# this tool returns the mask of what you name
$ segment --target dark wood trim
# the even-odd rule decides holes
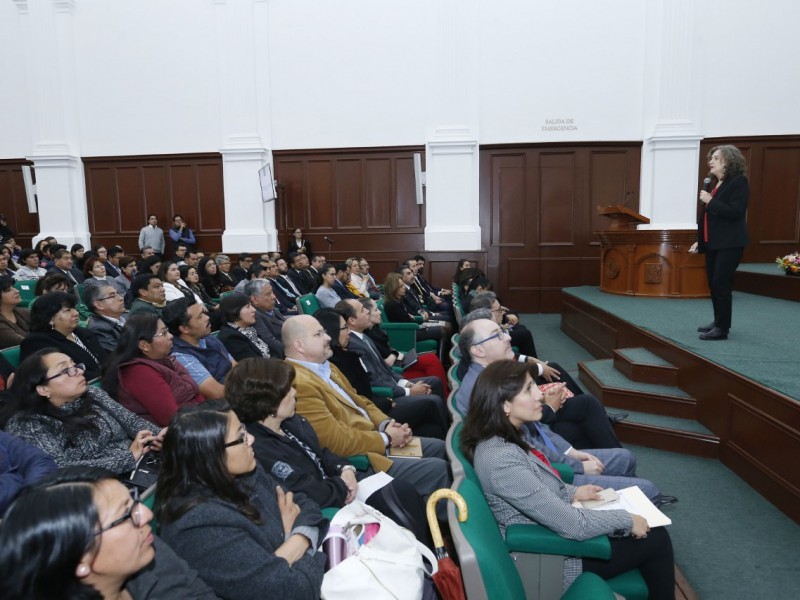
[[[697,420],[720,439],[720,460],[796,522],[800,523],[800,471],[796,469],[795,459],[800,453],[800,402],[730,370],[650,332],[640,329],[616,316],[566,293],[562,293],[562,330],[596,356],[609,357],[616,348],[643,347],[679,368],[678,386],[697,400]]]
[[[161,163],[166,161],[187,160],[220,159],[222,155],[217,152],[212,152],[208,153],[163,154],[153,155],[133,155],[111,156],[102,156],[80,157],[84,163],[125,163],[132,162],[138,164],[153,162]]]
[[[677,386],[677,379],[678,371],[673,365],[664,365],[640,363],[634,362],[628,357],[621,353],[619,350],[615,349],[613,353],[615,369],[623,374],[631,380],[644,383],[673,386]]]
[[[759,295],[762,295],[789,301],[800,302],[800,277],[779,274],[776,263],[776,275],[771,275],[741,271],[737,271],[733,288],[737,291]]]
[[[424,155],[426,151],[425,145],[411,145],[407,146],[387,146],[365,147],[325,148],[291,149],[287,149],[273,150],[272,153],[275,157],[300,155],[303,156],[324,154],[326,155],[349,154],[372,154],[376,152],[386,153],[399,152],[419,152]]]
[[[626,421],[615,424],[615,430],[620,440],[627,443],[639,445],[707,458],[719,459],[720,451],[720,443],[718,437],[704,434],[654,426],[645,424]]]
[[[515,143],[481,144],[480,148],[490,150],[522,149],[535,148],[553,148],[555,149],[579,147],[584,148],[594,148],[598,147],[607,148],[627,148],[634,144],[642,144],[642,140],[631,140],[629,141],[599,142],[551,142],[529,143]]]

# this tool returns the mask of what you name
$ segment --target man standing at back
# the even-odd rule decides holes
[[[165,248],[164,232],[158,225],[158,217],[154,214],[148,215],[148,225],[142,228],[139,235],[138,244],[139,251],[143,254],[143,249],[148,246],[152,248],[154,252],[163,256]]]
[[[282,332],[285,355],[295,368],[296,411],[307,419],[317,434],[322,446],[341,456],[366,454],[373,469],[407,481],[424,497],[443,487],[449,487],[451,481],[445,456],[444,443],[440,440],[421,438],[423,458],[391,458],[387,455],[391,449],[404,447],[411,441],[413,434],[407,425],[397,423],[384,414],[370,400],[358,395],[341,372],[328,360],[332,354],[329,337],[320,323],[309,315],[300,315],[286,320]]]

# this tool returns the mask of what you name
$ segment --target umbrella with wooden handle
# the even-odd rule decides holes
[[[442,498],[454,501],[458,510],[458,522],[463,522],[467,519],[468,513],[466,503],[460,494],[450,489],[440,489],[433,492],[427,502],[426,513],[434,544],[436,556],[438,560],[438,572],[433,575],[434,582],[443,600],[466,600],[466,597],[460,570],[448,555],[444,544],[436,514],[436,504]]]

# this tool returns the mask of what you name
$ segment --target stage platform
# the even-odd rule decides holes
[[[713,454],[795,521],[800,523],[800,471],[796,468],[795,457],[800,455],[800,374],[797,353],[800,336],[800,303],[739,292],[734,292],[734,320],[729,340],[723,341],[701,341],[695,328],[712,320],[710,300],[629,297],[603,293],[596,287],[584,286],[562,290],[562,330],[598,358],[620,359],[619,350],[638,348],[651,352],[674,368],[669,381],[687,397],[672,394],[674,402],[643,401],[633,409],[633,394],[617,399],[615,406],[696,420],[706,433],[696,435],[697,444],[713,449]],[[583,368],[580,379],[594,392],[603,394],[592,372],[600,369]],[[658,432],[643,427],[636,432],[641,443]],[[673,437],[675,446],[682,443],[679,437]]]

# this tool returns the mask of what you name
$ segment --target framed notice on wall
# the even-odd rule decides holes
[[[261,189],[262,201],[266,203],[275,200],[277,196],[275,182],[272,172],[271,164],[268,163],[258,170],[259,176],[259,180]]]

